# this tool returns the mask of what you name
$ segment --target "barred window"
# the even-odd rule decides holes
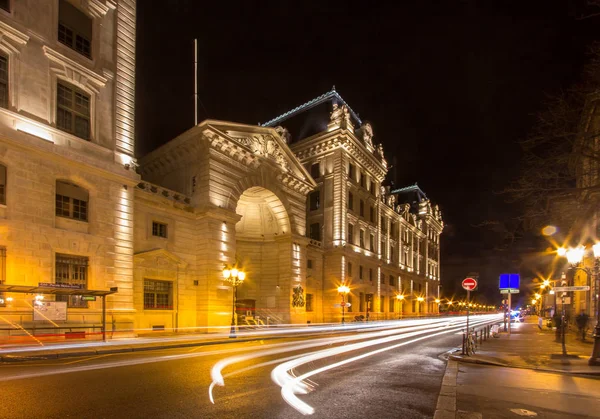
[[[158,237],[167,238],[167,229],[168,225],[164,223],[157,222],[153,222],[152,225],[152,235]]]
[[[88,221],[88,203],[89,195],[87,190],[68,182],[62,181],[56,181],[56,201],[55,212],[56,216],[66,217],[81,221]]]
[[[60,284],[78,285],[81,289],[87,289],[88,273],[88,257],[60,254],[56,254],[55,259],[55,283]],[[88,307],[87,301],[82,300],[82,295],[56,295],[56,301],[66,301],[69,307],[73,307],[84,308]]]
[[[306,312],[313,312],[314,308],[313,307],[313,294],[306,294],[306,300],[305,302]]]
[[[347,241],[348,243],[353,244],[354,244],[354,227],[352,224],[348,224]]]
[[[1,165],[0,166],[0,204],[5,205],[6,203],[6,175],[7,171],[5,166]]]
[[[361,229],[360,232],[360,237],[359,235],[360,241],[360,246],[361,248],[365,248],[365,240],[364,236],[365,234],[364,230]]]
[[[65,0],[59,0],[59,7],[58,41],[88,58],[91,58],[92,21],[87,15]]]
[[[314,211],[319,209],[320,207],[320,191],[316,191],[312,192],[309,196],[309,207],[310,211]]]
[[[320,176],[320,163],[315,163],[311,165],[310,173],[312,178],[314,179],[318,179]]]
[[[63,82],[58,82],[57,87],[57,107],[56,124],[57,128],[87,140],[90,140],[90,96],[86,93],[74,87]]]
[[[146,279],[144,281],[144,309],[167,310],[171,310],[173,307],[173,283],[169,281],[150,280]]]
[[[0,247],[0,285],[5,284],[6,280],[6,248],[4,247]],[[4,307],[6,304],[6,297],[4,293],[0,291],[0,307]]]
[[[314,223],[310,225],[309,236],[310,239],[316,240],[320,241],[321,239],[320,223]]]
[[[0,54],[0,107],[4,108],[8,108],[8,92],[9,88],[8,83],[8,57],[3,54]]]

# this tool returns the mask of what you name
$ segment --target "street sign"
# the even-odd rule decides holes
[[[82,300],[85,301],[96,301],[96,296],[82,296]]]
[[[520,292],[519,289],[501,289],[500,292],[502,294],[516,294]]]
[[[565,286],[563,287],[555,287],[554,290],[555,292],[559,292],[578,291],[588,291],[590,290],[590,286]]]
[[[518,274],[501,274],[499,279],[499,288],[502,289],[519,289],[520,287],[520,275]]]
[[[462,286],[465,290],[470,291],[475,290],[477,287],[477,281],[473,278],[465,278],[462,282]]]

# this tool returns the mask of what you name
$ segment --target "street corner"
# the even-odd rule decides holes
[[[475,364],[496,366],[505,367],[510,367],[509,363],[506,362],[499,358],[492,357],[486,356],[473,355],[451,354],[449,356],[449,360],[466,363]]]

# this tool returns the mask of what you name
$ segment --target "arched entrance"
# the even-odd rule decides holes
[[[261,320],[265,323],[289,323],[289,302],[288,293],[291,270],[291,246],[290,221],[283,203],[274,193],[264,187],[254,186],[244,191],[237,202],[236,212],[241,218],[235,226],[236,236],[236,258],[247,273],[246,281],[238,288],[238,315],[254,311],[255,320]]]

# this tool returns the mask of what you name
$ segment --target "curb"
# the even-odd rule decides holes
[[[74,349],[39,351],[8,352],[0,355],[0,363],[5,362],[20,362],[36,360],[51,359],[109,354],[148,351],[156,350],[206,346],[210,345],[227,344],[238,342],[247,342],[261,340],[270,340],[282,338],[282,336],[270,337],[263,337],[241,338],[206,341],[196,341],[165,343],[154,343],[150,346],[135,345],[111,346],[100,347],[93,349]]]
[[[497,362],[485,360],[474,358],[465,358],[461,356],[457,355],[449,355],[449,359],[458,362],[503,367],[507,368],[526,369],[542,372],[556,373],[560,374],[575,375],[600,376],[600,371],[589,371],[585,370],[581,371],[570,371],[559,369],[539,367],[533,367],[517,366],[504,363]]]

